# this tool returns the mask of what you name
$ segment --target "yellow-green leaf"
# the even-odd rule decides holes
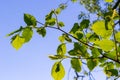
[[[112,27],[110,23],[108,23],[108,30],[106,30],[105,25],[105,21],[102,20],[100,21],[95,22],[92,26],[92,30],[98,35],[104,38],[107,38],[111,36],[112,32]]]
[[[71,65],[74,70],[75,68],[75,71],[80,72],[81,71],[81,67],[82,63],[81,63],[80,59],[72,58],[71,61]]]
[[[114,0],[105,0],[105,2],[112,2]]]
[[[31,25],[35,27],[37,24],[36,18],[33,16],[29,14],[24,14],[24,19],[25,23],[29,26],[31,26]]]
[[[25,39],[21,37],[18,35],[17,35],[12,42],[12,46],[17,50],[22,47],[22,46],[24,43]]]
[[[87,65],[90,71],[92,71],[98,64],[98,60],[96,59],[88,59],[87,61]]]
[[[55,63],[52,68],[51,73],[51,74],[54,79],[55,80],[62,80],[63,76],[64,78],[65,72],[64,68],[61,62],[55,62]]]
[[[29,42],[32,37],[33,33],[33,31],[30,27],[26,27],[26,29],[25,27],[22,33],[22,36],[25,40],[25,42]]]
[[[60,55],[64,55],[66,52],[66,45],[67,44],[63,43],[59,45],[57,49],[57,54]]]
[[[114,47],[114,42],[110,40],[105,39],[100,41],[95,41],[95,44],[98,45],[101,49],[105,51],[109,51],[113,49]]]
[[[120,32],[119,32],[115,34],[116,39],[119,43],[120,41]]]

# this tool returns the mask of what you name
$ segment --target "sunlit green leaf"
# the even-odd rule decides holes
[[[63,34],[63,36],[67,42],[72,42],[72,40],[67,34]]]
[[[62,11],[63,10],[68,6],[64,3],[63,3],[59,5],[59,7]]]
[[[95,57],[99,57],[100,56],[100,52],[97,48],[93,48],[92,51],[92,56]]]
[[[17,50],[21,48],[24,43],[25,39],[21,37],[18,35],[16,35],[14,39],[12,41],[12,46]]]
[[[58,25],[61,27],[65,26],[63,22],[58,22]]]
[[[74,70],[78,72],[82,71],[81,70],[81,66],[82,64],[80,60],[81,59],[78,59],[72,58],[71,61],[71,65]]]
[[[32,28],[28,27],[27,27],[23,29],[22,36],[25,40],[25,42],[29,42],[32,37],[33,33],[33,32]]]
[[[37,24],[36,18],[33,16],[29,14],[24,14],[24,20],[27,25],[29,26],[33,25],[31,26],[36,26]]]
[[[105,0],[105,2],[113,2],[113,0]]]
[[[64,36],[59,36],[59,41],[63,43],[65,40]]]
[[[45,37],[46,33],[46,29],[43,27],[41,27],[37,29],[37,33],[41,35],[43,36],[41,37]]]
[[[53,10],[48,14],[46,15],[45,20],[50,20],[51,19],[54,12]]]
[[[81,30],[85,29],[83,28],[88,28],[89,26],[90,21],[88,19],[84,19],[83,21],[82,19],[82,23],[81,21],[80,26]]]
[[[71,34],[73,34],[80,29],[80,27],[78,23],[75,23],[73,27],[70,31]]]
[[[71,0],[73,3],[78,1],[76,0]]]
[[[77,50],[71,49],[73,50],[68,51],[68,54],[72,56],[80,56],[79,52],[75,51]]]
[[[87,61],[87,65],[90,71],[92,71],[98,64],[98,60],[96,59],[88,59]]]
[[[66,45],[67,44],[63,43],[59,45],[57,49],[57,54],[60,55],[64,55],[66,52]]]
[[[83,37],[83,33],[80,31],[76,31],[74,35],[77,39],[81,39]]]
[[[110,40],[105,39],[100,41],[95,41],[95,45],[96,43],[101,49],[105,51],[109,51],[113,49],[114,47],[114,42]]]
[[[46,20],[46,25],[54,26],[56,22],[56,19],[55,18],[51,18],[51,19]]]
[[[114,63],[112,62],[106,62],[106,64],[104,68],[104,72],[109,78],[112,74],[113,73],[108,70],[114,69]]]
[[[112,74],[109,76],[118,76],[118,70],[116,69],[112,69],[105,71]]]
[[[67,58],[67,56],[61,55],[49,55],[49,58],[53,60],[64,59],[62,58]]]
[[[55,14],[60,14],[61,10],[60,8],[57,8],[55,12],[57,13]]]
[[[55,80],[62,80],[63,76],[64,78],[65,72],[64,68],[61,62],[55,62],[55,63],[52,68],[51,73],[51,74],[54,79]]]
[[[119,43],[120,41],[120,32],[119,32],[115,34],[116,39]]]
[[[98,35],[99,35],[104,38],[109,38],[111,36],[112,32],[112,27],[110,23],[108,23],[108,30],[106,30],[105,25],[105,21],[102,20],[100,21],[95,22],[92,26],[92,30]]]

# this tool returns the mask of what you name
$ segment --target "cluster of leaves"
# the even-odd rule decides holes
[[[119,72],[118,70],[120,67],[120,31],[115,29],[116,25],[115,22],[119,20],[119,15],[117,11],[118,10],[108,10],[108,12],[104,12],[102,15],[100,20],[97,20],[93,22],[90,21],[90,19],[82,19],[80,23],[76,22],[73,26],[69,32],[65,32],[64,30],[60,29],[65,26],[63,22],[62,21],[58,21],[58,17],[57,17],[61,12],[63,10],[67,7],[66,6],[65,4],[61,4],[58,9],[53,10],[49,13],[46,15],[44,24],[37,21],[35,17],[29,14],[24,14],[24,21],[27,25],[26,27],[22,27],[22,26],[17,30],[10,33],[8,36],[12,36],[11,41],[12,46],[17,50],[22,47],[23,44],[27,42],[29,42],[32,37],[33,33],[33,29],[35,29],[37,33],[41,35],[43,37],[45,37],[46,33],[46,28],[50,28],[59,30],[60,31],[64,33],[60,36],[59,37],[59,41],[62,43],[57,47],[56,54],[57,55],[50,55],[49,58],[56,61],[52,68],[51,73],[51,74],[55,80],[62,80],[65,74],[65,70],[63,64],[62,66],[62,61],[67,58],[70,58],[71,67],[76,71],[74,72],[81,72],[82,70],[83,63],[87,63],[85,64],[91,72],[92,71],[93,71],[95,67],[99,66],[100,67],[104,69],[104,73],[109,77],[115,76],[113,77],[117,78],[119,76]],[[74,44],[73,45],[73,49],[67,51],[67,45],[65,45],[70,43]],[[96,3],[91,3],[94,5],[90,6],[91,7],[96,7],[97,1],[98,0],[91,0],[94,1]],[[37,23],[41,24],[41,27],[37,27]],[[112,2],[112,0],[104,0],[107,2]],[[70,0],[75,3],[78,0]],[[86,2],[85,0],[81,0],[82,2],[80,3]],[[92,1],[90,0],[89,0],[90,3]],[[90,5],[86,4],[87,5],[89,6]]]

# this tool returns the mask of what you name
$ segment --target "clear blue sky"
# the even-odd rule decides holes
[[[38,21],[43,22],[44,22],[44,18],[47,13],[52,9],[57,8],[58,6],[61,2],[65,2],[66,0],[23,0],[1,0],[0,5],[0,80],[53,80],[50,73],[52,65],[53,65],[54,61],[50,60],[48,57],[49,54],[55,54],[56,52],[57,45],[61,43],[58,41],[58,37],[61,33],[58,31],[47,29],[47,34],[45,38],[43,38],[37,34],[35,32],[31,41],[23,46],[20,50],[17,51],[11,46],[10,41],[10,37],[5,37],[9,32],[14,31],[14,30],[19,28],[19,26],[25,26],[25,24],[23,20],[23,14],[25,13],[29,13],[33,15],[37,18]],[[63,29],[67,31],[72,27],[72,26],[74,22],[78,22],[77,16],[83,8],[78,5],[80,4],[74,4],[70,3],[69,2],[68,7],[65,11],[63,11],[59,17],[59,20],[65,22],[66,28]],[[69,63],[67,60],[64,62],[63,63],[66,69],[66,76],[63,80],[67,80],[68,75],[67,74],[69,67]],[[99,79],[99,76],[101,75],[97,75],[98,79],[96,80],[100,80],[102,79],[102,75]],[[72,80],[72,79],[73,78],[69,79]]]

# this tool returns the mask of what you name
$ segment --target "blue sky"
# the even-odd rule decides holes
[[[38,21],[43,22],[44,22],[44,18],[46,14],[50,12],[51,9],[54,9],[58,7],[58,6],[61,2],[65,2],[67,0],[29,0],[31,1],[25,0],[1,0],[0,5],[0,51],[0,80],[53,80],[50,73],[52,65],[53,65],[54,61],[50,60],[48,57],[49,54],[54,54],[56,53],[56,49],[57,47],[60,43],[58,40],[58,36],[62,33],[60,32],[55,30],[49,29],[47,29],[47,34],[45,38],[43,38],[37,34],[35,32],[32,39],[29,43],[26,43],[21,49],[17,51],[11,46],[10,41],[10,37],[6,37],[6,34],[17,29],[21,26],[26,26],[26,25],[23,20],[23,14],[25,13],[29,13],[33,15],[37,18]],[[78,5],[80,4],[75,4],[69,3],[68,6],[68,8],[59,15],[59,20],[65,22],[65,28],[62,28],[67,31],[72,27],[72,26],[74,22],[78,22],[77,16],[83,8]],[[65,76],[64,80],[67,80],[67,73],[69,69],[69,64],[68,60],[66,60],[63,63],[66,69],[66,78]]]

